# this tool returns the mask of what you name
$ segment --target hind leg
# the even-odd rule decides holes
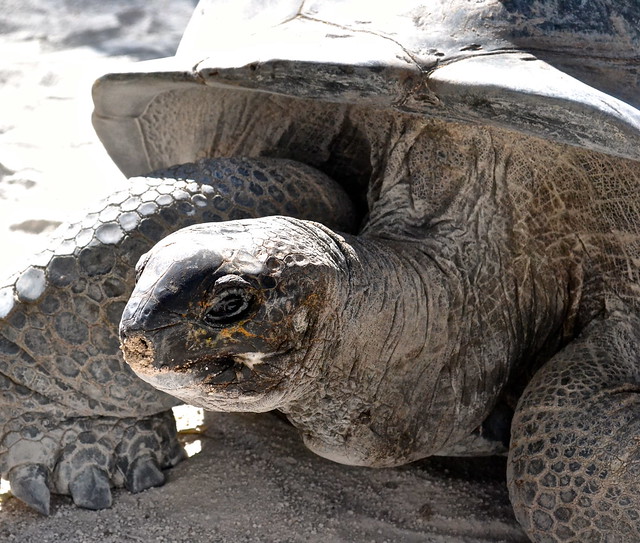
[[[640,318],[620,314],[592,323],[583,334],[547,363],[531,382],[520,401],[513,423],[508,473],[511,497],[517,517],[533,541],[549,543],[572,541],[584,543],[640,542]]]
[[[200,222],[219,221],[273,214],[287,214],[331,223],[334,227],[348,229],[353,218],[348,198],[334,182],[313,169],[291,161],[263,159],[218,159],[173,167],[132,181],[131,190],[112,195],[83,220],[60,229],[46,252],[33,258],[31,265],[0,285],[0,474],[9,478],[14,494],[38,511],[48,514],[50,492],[70,494],[79,506],[98,509],[111,505],[111,486],[124,486],[135,492],[164,482],[163,468],[173,465],[182,457],[170,408],[177,400],[158,392],[137,378],[121,358],[117,333],[120,316],[133,287],[136,261],[161,238],[182,227]]]

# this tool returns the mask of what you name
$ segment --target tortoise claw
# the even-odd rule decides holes
[[[77,506],[89,509],[96,510],[108,508],[112,505],[112,498],[109,480],[109,476],[102,470],[94,466],[90,466],[79,474],[69,485],[69,490],[74,502]]]
[[[49,473],[46,467],[40,464],[24,464],[15,467],[10,470],[8,475],[12,493],[17,498],[25,503],[31,508],[44,515],[48,516],[50,511],[50,491],[48,485]]]
[[[133,493],[137,493],[152,487],[164,485],[165,480],[165,476],[155,459],[148,456],[144,456],[136,459],[129,467],[125,475],[125,485],[127,489]]]

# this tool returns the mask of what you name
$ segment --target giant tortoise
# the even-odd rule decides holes
[[[508,454],[508,479],[515,515],[533,541],[640,541],[640,314],[640,117],[639,106],[640,7],[635,0],[440,0],[373,3],[356,0],[202,0],[174,58],[133,65],[131,72],[105,75],[94,86],[94,126],[112,158],[132,180],[130,191],[113,195],[85,219],[61,230],[55,243],[0,288],[0,385],[2,392],[0,471],[8,476],[15,494],[40,512],[48,512],[50,491],[71,495],[78,505],[97,509],[110,506],[112,485],[138,491],[163,482],[162,470],[182,458],[169,409],[178,399],[216,411],[281,411],[298,428],[310,450],[341,463],[390,467],[432,455]],[[142,383],[121,359],[117,328],[119,318],[123,355]]]

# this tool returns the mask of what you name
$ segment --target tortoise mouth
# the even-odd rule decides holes
[[[156,348],[153,341],[144,335],[135,335],[123,339],[121,347],[125,360],[137,375],[157,388],[172,393],[177,389],[189,389],[206,387],[208,394],[220,393],[232,389],[237,394],[256,394],[275,389],[283,380],[283,376],[276,366],[266,361],[267,357],[275,356],[262,353],[237,353],[201,354],[191,357],[184,357],[188,352],[182,350],[173,357],[170,351],[165,355],[159,355],[162,350]]]
[[[181,372],[192,373],[197,380],[205,385],[228,386],[251,380],[254,376],[252,369],[245,365],[234,355],[206,355],[193,360],[188,360],[183,364],[173,367],[172,370],[181,373]]]

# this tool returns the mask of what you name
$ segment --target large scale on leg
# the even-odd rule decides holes
[[[635,195],[640,175],[640,126],[634,69],[639,47],[636,4],[593,1],[573,15],[571,3],[500,1],[425,4],[408,0],[371,8],[360,1],[276,2],[267,10],[251,0],[232,2],[201,1],[176,58],[139,66],[130,73],[106,75],[95,87],[95,127],[113,158],[129,176],[210,156],[280,157],[311,166],[335,179],[354,203],[355,230],[277,210],[254,219],[196,225],[165,238],[139,262],[139,283],[124,313],[121,333],[128,362],[144,380],[171,394],[215,410],[283,410],[315,452],[343,463],[377,466],[395,465],[433,454],[488,454],[504,450],[509,439],[504,420],[514,411],[509,471],[513,508],[534,541],[636,541],[640,535],[634,479],[637,372],[638,250],[640,246],[640,206]],[[20,481],[43,481],[43,459],[24,468]],[[13,289],[30,294],[39,277],[37,266]],[[295,203],[308,190],[291,190],[281,203]],[[25,385],[52,380],[43,371]],[[98,480],[82,471],[81,481]]]

